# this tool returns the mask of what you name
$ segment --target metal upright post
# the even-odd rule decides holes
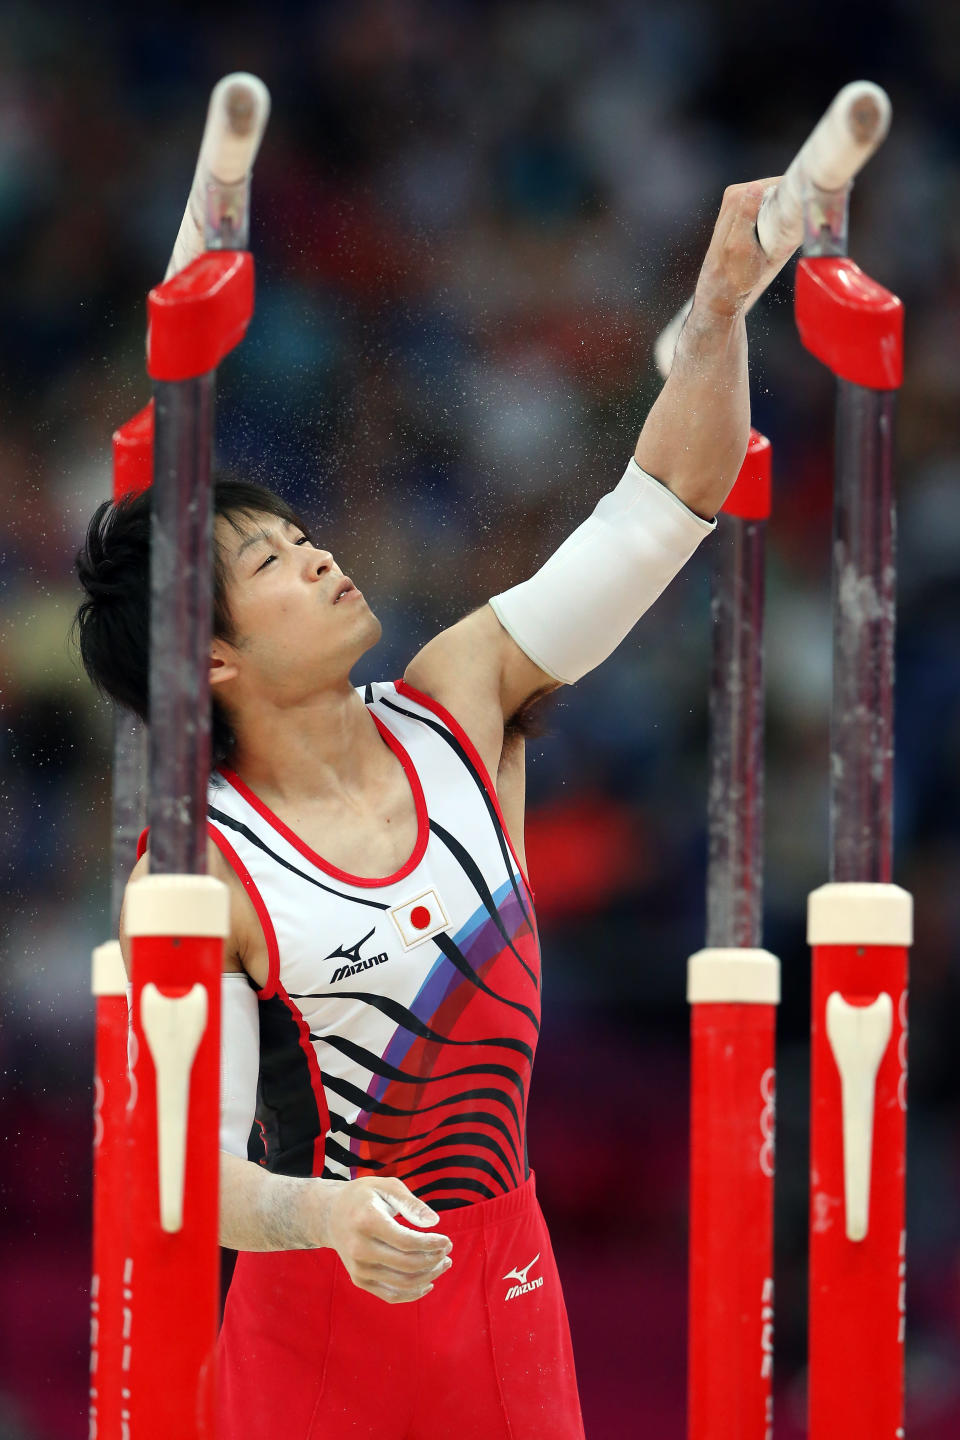
[[[762,948],[763,733],[763,621],[765,526],[770,512],[771,456],[769,441],[752,431],[747,456],[719,520],[713,591],[713,659],[711,675],[708,821],[707,948],[690,957],[688,975],[692,1046],[688,1406],[689,1440],[771,1440],[773,1341],[773,1198],[775,1103],[775,1018],[779,995],[779,961]]]
[[[131,1319],[129,1358],[129,1421],[132,1440],[207,1440],[214,1426],[214,1362],[218,1309],[218,1181],[220,976],[228,916],[227,888],[204,873],[206,857],[206,785],[209,772],[209,650],[211,630],[211,460],[213,371],[244,333],[253,309],[253,261],[247,252],[209,252],[150,294],[148,368],[156,383],[156,433],[151,577],[150,734],[150,875],[129,892],[126,917],[133,958],[133,1004],[129,1280]]]
[[[203,875],[206,871],[206,794],[210,769],[210,712],[208,680],[212,608],[212,453],[214,418],[214,375],[213,370],[181,381],[155,381],[156,428],[151,547],[150,670],[150,873]]]
[[[907,965],[912,935],[912,898],[892,880],[893,661],[895,582],[892,426],[894,397],[902,371],[902,305],[846,257],[847,190],[828,195],[810,190],[805,203],[805,244],[796,282],[796,318],[802,343],[838,377],[833,556],[834,680],[831,717],[830,882],[809,896],[808,939],[813,949],[810,1221],[809,1392],[811,1440],[892,1440],[903,1435]]]

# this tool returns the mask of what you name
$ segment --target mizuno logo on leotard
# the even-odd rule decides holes
[[[361,946],[368,941],[375,932],[375,927],[358,941],[348,946],[339,946],[326,957],[327,959],[342,958],[350,963],[338,967],[332,976],[331,984],[364,970],[383,963],[389,959],[388,952],[381,952],[371,957],[365,958],[360,955]]]
[[[526,1267],[510,1270],[503,1278],[504,1280],[515,1279],[520,1283],[510,1286],[504,1299],[508,1300],[542,1287],[545,1279],[542,1275],[531,1281],[526,1280],[529,1272],[540,1257],[540,1251]]]

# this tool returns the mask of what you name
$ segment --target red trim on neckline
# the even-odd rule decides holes
[[[518,857],[503,816],[495,786],[485,764],[471,739],[458,721],[439,701],[414,688],[402,679],[394,681],[396,692],[422,705],[433,713],[449,728],[466,752],[479,775],[493,805],[508,846],[532,901],[535,903],[534,892]]]
[[[429,825],[426,801],[421,783],[413,762],[399,740],[379,718],[371,712],[371,716],[383,740],[397,757],[403,767],[415,802],[418,831],[413,851],[403,866],[394,874],[384,877],[360,877],[340,869],[324,859],[312,849],[266,806],[235,772],[224,766],[218,767],[218,772],[251,806],[265,821],[314,866],[335,879],[353,886],[367,888],[380,887],[400,881],[412,872],[420,863],[426,850],[429,837]]]
[[[272,921],[259,889],[235,850],[213,823],[208,821],[207,826],[208,834],[235,873],[247,892],[255,908],[263,933],[268,955],[268,977],[266,986],[257,991],[258,999],[265,1000],[272,998],[276,992],[279,981],[279,948]]]

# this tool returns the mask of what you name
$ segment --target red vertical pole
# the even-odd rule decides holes
[[[94,950],[92,988],[96,1001],[93,1162],[93,1258],[91,1286],[89,1440],[104,1440],[121,1435],[121,1366],[123,1342],[122,1304],[125,1212],[124,1192],[126,1131],[128,1013],[126,995],[126,977],[118,942],[109,942]]]
[[[128,1016],[125,970],[117,941],[98,946],[93,955],[92,991],[96,998],[93,1161],[93,1221],[89,1419],[89,1440],[120,1440],[123,1403],[122,1365],[124,1320],[123,1279],[126,1228],[127,1054]],[[112,921],[116,932],[124,885],[135,860],[135,838],[142,824],[142,732],[134,716],[117,709],[114,718],[114,755]],[[152,481],[153,443],[153,404],[120,427],[113,437],[113,500],[144,490]]]
[[[752,431],[745,462],[720,518],[713,600],[714,639],[710,699],[710,775],[708,821],[707,947],[690,958],[688,976],[692,1044],[689,1293],[688,1426],[689,1440],[771,1440],[773,1345],[773,1187],[775,1131],[775,1018],[779,995],[779,961],[759,947],[762,927],[764,527],[770,512],[771,456],[769,441]]]
[[[692,958],[688,995],[692,1008],[692,1070],[689,1364],[689,1440],[772,1440],[773,1302],[773,1197],[775,1098],[775,1020],[779,991],[779,967],[774,957],[763,951],[704,951]]]
[[[151,875],[131,889],[126,908],[135,980],[131,1064],[130,1168],[128,1177],[131,1229],[124,1278],[130,1337],[123,1361],[129,1399],[124,1416],[132,1440],[212,1440],[215,1424],[215,1356],[219,1292],[219,1256],[217,1247],[220,1006],[223,940],[228,930],[228,898],[223,884],[207,876]]]
[[[895,885],[853,884],[824,885],[809,897],[808,938],[813,948],[809,1366],[810,1437],[814,1440],[876,1440],[903,1436],[904,1356],[906,1070],[908,949],[912,936],[912,897]]]
[[[895,1440],[903,1435],[904,1361],[907,955],[912,936],[912,897],[891,882],[895,577],[892,441],[893,401],[902,371],[902,303],[865,275],[844,254],[845,228],[838,203],[837,221],[812,232],[796,277],[796,318],[802,342],[838,377],[834,549],[834,683],[831,722],[831,882],[809,896],[808,938],[813,950],[810,1228],[809,1396],[811,1440]]]

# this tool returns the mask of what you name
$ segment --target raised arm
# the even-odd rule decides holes
[[[673,369],[644,424],[634,456],[620,482],[534,576],[507,591],[430,642],[410,663],[405,679],[445,704],[468,731],[492,771],[499,761],[504,722],[536,694],[576,680],[607,658],[713,528],[713,520],[736,477],[746,449],[750,421],[744,312],[784,263],[768,261],[756,238],[755,221],[768,180],[728,188],[698,280],[694,306],[680,339]]]
[[[728,187],[696,287],[692,309],[681,333],[669,375],[644,424],[634,453],[637,465],[664,484],[694,512],[711,519],[721,507],[734,482],[746,452],[750,421],[745,310],[781,269],[783,260],[771,262],[760,248],[754,228],[763,195],[774,179]]]

